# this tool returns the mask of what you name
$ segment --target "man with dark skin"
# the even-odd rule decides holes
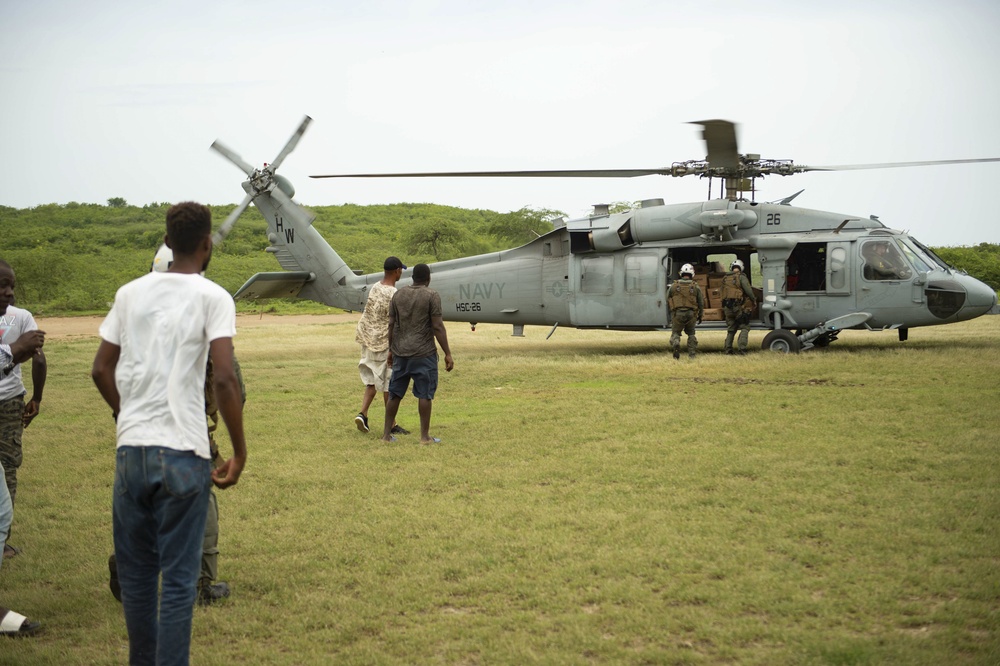
[[[25,402],[26,390],[22,381],[21,362],[6,362],[0,369],[0,461],[3,465],[12,504],[16,501],[17,491],[17,472],[22,463],[23,455],[22,439],[24,431],[38,414],[47,375],[47,364],[45,355],[40,348],[34,354],[28,355],[31,361],[32,397]],[[11,266],[0,258],[0,343],[12,345],[20,338],[38,329],[31,312],[14,306],[15,274]],[[20,551],[6,542],[3,546],[3,557],[13,557]]]
[[[234,367],[235,306],[228,292],[202,276],[212,254],[211,211],[205,206],[189,201],[169,208],[166,218],[166,244],[174,251],[174,261],[166,272],[153,271],[119,288],[113,307],[99,329],[102,340],[93,363],[92,378],[115,418],[117,434],[116,465],[112,507],[115,553],[129,643],[129,664],[188,664],[192,621],[210,487],[226,488],[238,483],[248,455],[243,430],[241,394]],[[205,420],[204,383],[209,351],[213,359],[213,383],[220,412],[229,432],[234,455],[213,470]]]
[[[0,371],[30,359],[41,352],[44,341],[44,332],[36,329],[23,334],[9,345],[0,343]],[[0,606],[0,636],[9,636],[16,637],[33,635],[42,629],[40,623],[33,621],[11,609]],[[6,539],[13,517],[13,506],[3,470],[0,464],[0,543]],[[0,283],[0,307],[5,309],[13,295],[13,281],[8,285]],[[4,559],[0,557],[0,565]]]
[[[396,291],[396,282],[401,279],[402,273],[406,266],[396,256],[389,256],[384,263],[384,275],[381,281],[371,286],[364,309],[356,328],[356,340],[361,346],[361,358],[359,362],[359,373],[365,388],[363,395],[361,410],[355,418],[356,427],[362,432],[369,433],[368,413],[369,408],[379,391],[383,393],[383,402],[387,404],[389,399],[388,386],[391,373],[391,363],[388,359],[388,311],[391,300]],[[409,434],[409,431],[394,423],[391,434]]]
[[[427,264],[416,264],[412,276],[413,284],[398,290],[392,299],[389,311],[389,362],[392,366],[392,376],[389,387],[382,441],[393,442],[392,429],[399,406],[412,378],[414,383],[413,394],[417,397],[421,431],[420,440],[422,444],[440,443],[440,439],[432,437],[429,432],[433,398],[438,384],[438,358],[435,339],[445,354],[446,371],[450,372],[454,365],[442,316],[441,300],[437,292],[429,288],[430,270]]]

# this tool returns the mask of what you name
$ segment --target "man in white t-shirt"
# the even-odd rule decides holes
[[[192,621],[210,484],[225,489],[238,481],[247,457],[243,428],[241,395],[232,363],[236,308],[229,293],[200,275],[208,265],[212,250],[210,209],[200,204],[185,202],[167,210],[165,243],[173,249],[175,260],[167,272],[151,272],[118,289],[113,307],[99,329],[102,340],[93,364],[92,378],[118,424],[113,507],[114,544],[124,613],[129,636],[131,664],[188,663]],[[234,456],[212,471],[205,420],[204,387],[207,356],[212,352],[216,398],[234,448]],[[162,589],[157,588],[162,573]]]
[[[0,365],[0,462],[4,468],[12,506],[16,499],[17,487],[17,473],[23,458],[22,443],[23,431],[38,414],[47,375],[46,358],[40,349],[31,357],[32,397],[25,403],[26,390],[22,378],[21,363],[11,360]],[[12,345],[22,337],[38,328],[30,312],[13,306],[15,278],[14,269],[6,262],[0,259],[0,344]],[[3,556],[11,557],[20,552],[11,545],[3,543]]]
[[[0,342],[0,371],[29,359],[40,352],[44,341],[44,332],[35,330],[22,335],[10,345]],[[35,634],[40,630],[41,625],[8,608],[0,607],[0,636],[26,636]],[[6,539],[13,517],[13,506],[2,469],[0,469],[0,542]],[[0,308],[5,308],[13,296],[13,281],[0,278]],[[0,260],[9,270],[10,266]],[[4,559],[0,557],[0,565]]]

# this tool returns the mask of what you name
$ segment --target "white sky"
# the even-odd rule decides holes
[[[305,114],[315,121],[279,171],[293,181],[301,204],[425,202],[506,211],[529,205],[583,215],[592,204],[660,197],[671,203],[705,199],[708,181],[652,176],[634,179],[500,179],[312,180],[310,174],[380,171],[645,168],[705,157],[698,127],[684,123],[713,117],[737,121],[741,151],[815,166],[1000,156],[1000,3],[993,0],[675,2],[671,0],[417,0],[215,1],[132,2],[7,1],[0,9],[0,204],[22,208],[48,203],[101,202],[119,196],[134,204],[192,199],[216,205],[240,201],[242,173],[208,148],[217,137],[254,165],[272,160]],[[934,246],[1000,242],[991,193],[1000,183],[1000,163],[770,177],[757,199],[774,201],[805,187],[795,205],[880,219]]]

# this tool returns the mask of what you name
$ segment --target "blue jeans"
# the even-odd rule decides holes
[[[211,483],[209,461],[193,454],[160,447],[122,447],[117,450],[113,505],[114,543],[125,618],[130,644],[130,665],[188,665],[193,611]],[[162,592],[158,593],[159,576],[162,572]]]

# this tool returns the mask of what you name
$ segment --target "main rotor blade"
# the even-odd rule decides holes
[[[248,177],[252,177],[255,170],[253,166],[244,161],[239,155],[217,140],[210,146],[242,170]]]
[[[872,164],[845,165],[825,166],[814,166],[796,165],[796,169],[803,172],[810,171],[828,171],[851,170],[881,169],[888,168],[942,165],[974,163],[1000,162],[1000,157],[995,158],[984,158],[930,161],[904,162]]]
[[[220,227],[213,235],[213,244],[217,245],[221,244],[230,231],[237,220],[240,216],[247,208],[253,200],[253,196],[248,194],[243,200],[229,215]]]
[[[408,178],[431,177],[523,177],[527,178],[542,177],[566,177],[589,178],[599,177],[608,178],[627,178],[651,175],[671,175],[671,170],[667,168],[653,168],[651,169],[614,169],[592,170],[544,170],[522,171],[481,171],[459,172],[431,172],[339,174],[312,175],[311,178]]]
[[[707,147],[707,160],[712,168],[720,168],[736,169],[740,164],[740,156],[738,152],[735,124],[730,121],[716,119],[716,120],[694,121],[689,124],[697,124],[703,127],[702,135]]]
[[[296,146],[308,126],[312,120],[307,114],[303,119],[298,128],[275,159],[271,162],[272,172],[276,170],[287,156]]]

